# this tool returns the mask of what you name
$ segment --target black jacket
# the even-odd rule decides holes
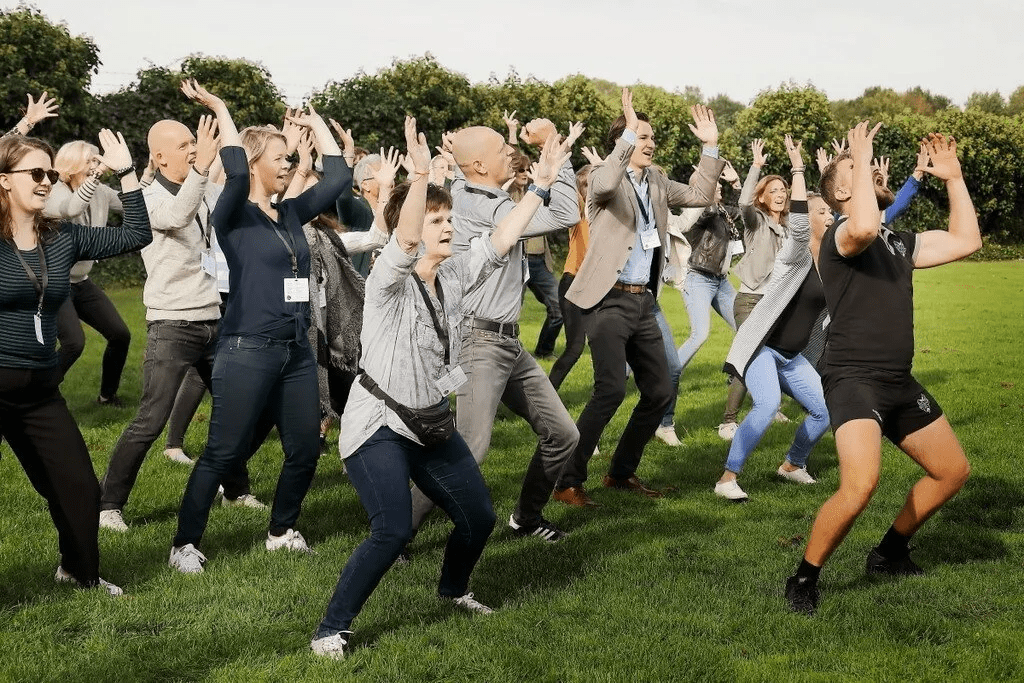
[[[736,224],[740,214],[738,207],[716,204],[708,207],[692,227],[684,235],[691,248],[691,252],[688,262],[690,268],[710,275],[723,276],[728,274],[730,262],[726,257],[731,239],[740,239],[740,234]]]

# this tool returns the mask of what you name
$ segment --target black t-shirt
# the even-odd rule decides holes
[[[835,241],[836,231],[845,221],[841,220],[825,232],[822,239],[818,265],[830,316],[829,337],[825,358],[826,366],[833,368],[854,367],[875,369],[898,373],[910,373],[914,352],[913,313],[913,263],[918,243],[914,232],[892,232],[883,226],[877,238],[860,254],[847,259],[840,255]]]
[[[778,351],[788,358],[794,357],[806,347],[812,333],[814,324],[822,310],[826,306],[825,297],[821,281],[815,269],[811,267],[797,292],[779,317],[764,344]]]

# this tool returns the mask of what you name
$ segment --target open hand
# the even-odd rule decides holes
[[[45,91],[40,95],[38,100],[34,100],[31,94],[28,94],[28,102],[25,115],[25,119],[30,127],[45,119],[58,116],[58,105],[55,98],[47,98],[48,93]]]
[[[374,174],[374,178],[377,182],[380,188],[392,188],[399,168],[403,160],[397,148],[391,147],[386,153],[383,147],[380,150],[381,163],[379,168]]]
[[[859,162],[870,166],[873,156],[873,140],[881,126],[881,122],[877,123],[872,129],[868,129],[869,121],[864,120],[848,132],[849,149],[855,163]]]
[[[405,168],[409,171],[410,175],[415,174],[427,176],[429,171],[431,156],[424,133],[417,133],[416,118],[407,116],[404,128],[407,148]]]
[[[753,140],[751,143],[751,148],[753,156],[752,165],[762,169],[767,164],[768,155],[764,153],[764,140],[759,138]]]
[[[219,147],[219,140],[216,135],[218,124],[216,117],[208,115],[202,115],[199,121],[196,138],[196,153],[194,166],[199,173],[205,175],[216,157]]]
[[[282,129],[282,133],[285,137],[287,154],[292,154],[297,150],[300,138],[304,135],[304,129],[292,120],[295,117],[300,113],[299,110],[286,108]]]
[[[118,171],[131,167],[133,163],[130,151],[123,137],[120,133],[115,134],[108,129],[102,129],[98,135],[103,154],[100,158],[100,162],[109,168]]]
[[[310,132],[306,131],[299,138],[296,149],[299,157],[298,168],[308,171],[313,168],[313,152],[315,148],[314,140]]]
[[[803,170],[805,166],[802,157],[801,151],[802,143],[799,141],[794,142],[790,134],[786,134],[784,140],[785,147],[790,160],[791,164],[793,170]]]
[[[839,155],[846,151],[847,145],[847,139],[838,140],[834,138],[832,142],[832,146],[837,155]]]
[[[552,132],[543,145],[539,161],[531,167],[531,173],[535,184],[542,189],[548,189],[555,181],[562,166],[571,156],[566,139],[559,143],[557,133]]]
[[[592,147],[582,147],[581,152],[590,164],[597,166],[604,163],[604,158],[600,155],[595,147],[591,146]]]
[[[721,174],[721,180],[726,183],[731,185],[737,183],[739,179],[738,173],[730,162],[726,160],[725,165]]]
[[[622,109],[626,124],[626,128],[636,132],[640,123],[633,106],[633,96],[629,88],[622,88],[621,101]]]
[[[825,168],[834,160],[831,154],[830,156],[824,148],[818,148],[816,154],[816,162],[820,173],[824,173]]]
[[[566,139],[568,146],[570,149],[581,136],[586,129],[582,122],[577,122],[573,123],[570,123],[569,129],[569,133]]]
[[[223,100],[209,92],[194,79],[186,79],[181,82],[181,91],[191,100],[214,111],[219,107],[224,105]]]
[[[880,157],[873,160],[872,165],[872,170],[877,170],[883,176],[883,184],[887,186],[889,177],[889,168],[890,158],[884,157]]]
[[[945,181],[959,180],[963,178],[962,168],[956,154],[956,140],[952,137],[946,138],[943,134],[931,133],[922,144],[929,158],[929,164],[926,169],[928,173]]]
[[[701,104],[694,104],[690,110],[695,124],[689,124],[689,128],[705,146],[713,147],[718,145],[718,130],[713,111],[707,107]]]

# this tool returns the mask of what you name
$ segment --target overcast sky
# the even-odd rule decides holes
[[[473,82],[485,81],[492,73],[502,79],[512,66],[520,75],[552,81],[575,72],[628,85],[640,81],[672,89],[697,86],[709,97],[722,92],[746,104],[761,90],[790,80],[817,85],[832,99],[852,98],[874,84],[901,90],[919,85],[962,104],[972,92],[999,90],[1005,96],[1024,83],[1024,4],[1017,0],[921,1],[710,0],[703,2],[608,0],[520,0],[508,3],[480,0],[319,0],[262,2],[257,0],[144,0],[37,0],[36,5],[50,20],[66,22],[72,35],[90,35],[98,45],[103,65],[93,81],[93,92],[110,92],[130,83],[139,69],[151,64],[170,67],[193,52],[262,62],[292,104],[334,79],[343,80],[361,69],[372,73],[397,59],[432,53],[444,67],[464,74]],[[16,3],[0,0],[9,9]]]

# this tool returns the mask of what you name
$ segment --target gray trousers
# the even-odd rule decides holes
[[[494,420],[499,402],[504,403],[512,412],[526,419],[539,438],[538,445],[528,466],[514,516],[518,523],[529,525],[537,523],[565,464],[573,453],[579,434],[574,423],[544,371],[516,338],[467,327],[463,328],[464,340],[460,362],[468,380],[456,393],[456,415],[457,427],[477,463],[482,463],[489,449]],[[412,492],[412,527],[417,530],[434,504],[415,486]]]

